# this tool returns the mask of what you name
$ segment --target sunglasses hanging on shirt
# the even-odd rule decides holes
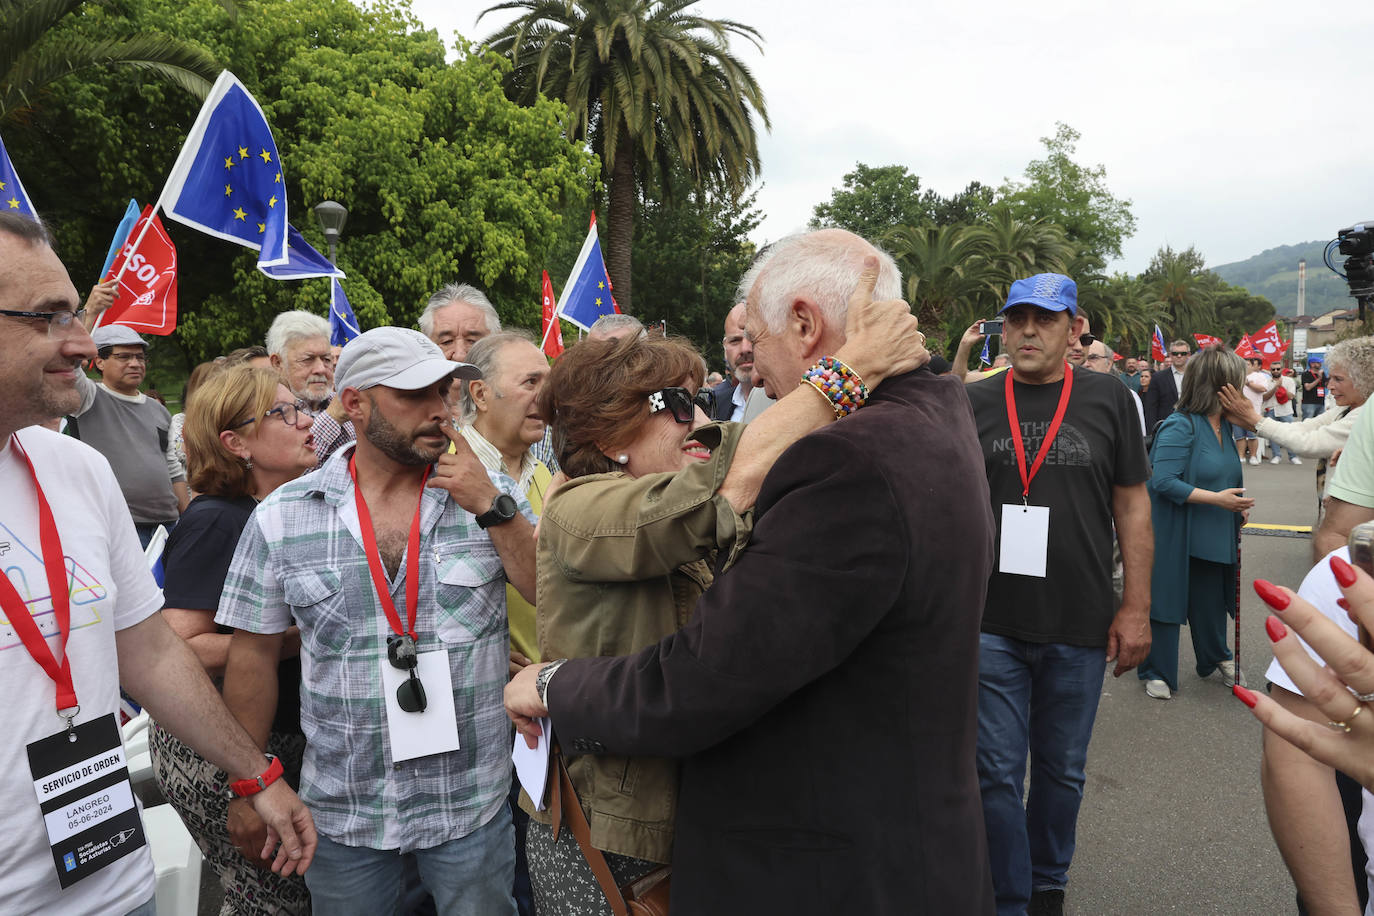
[[[409,678],[397,687],[397,703],[404,712],[424,712],[427,706],[427,699],[423,684],[418,677],[415,670],[418,662],[415,640],[407,634],[389,636],[387,640],[387,650],[388,660],[393,667],[407,672]]]

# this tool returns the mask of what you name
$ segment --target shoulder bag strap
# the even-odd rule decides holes
[[[560,750],[555,749],[554,756],[558,776],[552,788],[552,816],[556,840],[559,827],[565,823],[575,837],[583,855],[597,880],[615,916],[628,916],[628,908],[603,854],[591,844],[589,825],[573,786]]]

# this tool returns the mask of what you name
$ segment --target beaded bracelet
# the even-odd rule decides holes
[[[869,393],[860,376],[840,360],[826,355],[804,373],[801,382],[811,386],[827,399],[835,411],[837,420],[849,415],[864,405]]]

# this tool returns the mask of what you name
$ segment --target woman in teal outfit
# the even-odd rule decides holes
[[[1200,351],[1188,361],[1176,410],[1160,425],[1151,451],[1152,475],[1149,485],[1155,546],[1151,605],[1152,650],[1137,672],[1149,696],[1167,700],[1178,687],[1179,626],[1187,621],[1195,652],[1197,674],[1203,678],[1220,669],[1228,685],[1238,676],[1227,642],[1226,618],[1235,614],[1238,532],[1254,499],[1244,497],[1242,466],[1217,392],[1227,384],[1240,388],[1246,371],[1244,362],[1229,349],[1214,346]]]

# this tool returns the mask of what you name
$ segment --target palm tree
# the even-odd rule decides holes
[[[940,346],[942,336],[957,340],[969,323],[992,307],[1000,289],[1004,291],[1011,279],[986,235],[966,224],[939,226],[898,227],[884,239],[906,277],[905,297],[936,346]]]
[[[754,28],[734,21],[709,19],[685,12],[697,0],[507,0],[483,11],[522,10],[520,17],[488,38],[485,46],[513,62],[506,89],[512,100],[530,105],[539,94],[562,100],[571,110],[566,132],[570,139],[588,142],[601,161],[609,196],[608,267],[619,303],[628,309],[631,302],[631,249],[635,209],[641,187],[651,183],[664,192],[672,185],[667,176],[676,162],[697,185],[737,196],[757,176],[759,164],[754,114],[769,126],[763,94],[748,68],[729,49],[730,36],[742,37],[760,48],[761,37]]]
[[[46,87],[65,76],[90,67],[110,65],[126,66],[154,72],[203,99],[222,68],[207,51],[168,36],[145,33],[93,41],[73,35],[54,36],[49,35],[61,20],[78,9],[86,0],[0,0],[0,124],[17,119],[33,107]],[[233,16],[234,6],[231,0],[220,0]]]

